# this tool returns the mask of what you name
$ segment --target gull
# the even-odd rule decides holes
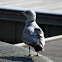
[[[42,29],[40,28],[36,22],[36,13],[32,10],[27,10],[22,13],[26,16],[27,20],[26,21],[25,26],[22,33],[22,40],[25,44],[29,45],[29,55],[27,56],[31,56],[30,51],[30,46],[34,48],[37,53],[36,56],[39,56],[38,52],[40,51],[44,51],[45,41],[44,33]]]

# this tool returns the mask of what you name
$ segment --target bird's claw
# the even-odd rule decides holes
[[[30,54],[27,56],[32,56]]]

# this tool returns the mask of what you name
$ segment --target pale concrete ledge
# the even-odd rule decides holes
[[[30,57],[24,55],[28,55],[28,49],[21,47],[14,46],[10,44],[5,43],[0,41],[0,62],[55,62],[46,57],[42,55],[38,57],[34,56]],[[31,51],[32,54],[37,54],[33,51]]]
[[[48,42],[56,40],[62,39],[62,35],[57,35],[59,36],[48,37],[50,38],[45,38],[45,41]],[[13,45],[23,47],[27,46],[25,43],[20,43],[16,44]]]

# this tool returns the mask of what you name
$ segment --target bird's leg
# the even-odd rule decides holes
[[[45,51],[44,46],[42,50],[43,51]]]
[[[30,45],[29,47],[29,55],[27,56],[31,56],[30,51]]]
[[[33,56],[39,56],[38,51],[36,55]]]
[[[38,51],[36,56],[40,56],[38,54]]]

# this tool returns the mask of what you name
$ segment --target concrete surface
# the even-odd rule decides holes
[[[49,58],[55,62],[62,62],[62,39],[53,41],[48,42],[50,41],[46,42],[45,49],[45,51],[43,52],[38,52],[41,54]],[[33,47],[32,50],[34,50]]]
[[[53,62],[53,61],[42,55],[38,57],[34,56],[30,57],[26,56],[28,55],[28,49],[26,48],[14,46],[10,44],[6,43],[0,41],[0,62]],[[31,54],[37,54],[33,51],[31,51]]]
[[[55,38],[56,40],[53,39],[53,40],[50,41],[46,41],[45,50],[44,52],[39,52],[41,54],[53,60],[54,62],[62,62],[62,40],[60,36],[56,39],[57,36]],[[23,44],[22,45],[21,44],[15,44],[15,46],[19,46],[20,47],[20,45],[22,46]],[[28,48],[28,46],[25,45],[23,47],[27,47]],[[50,39],[50,38],[47,38],[47,40]],[[33,48],[30,49],[35,50]],[[58,39],[60,37],[60,39]],[[52,38],[51,38],[52,39]],[[54,40],[54,41],[53,40]]]
[[[40,54],[41,54],[45,56],[46,56],[51,59],[55,62],[62,62],[62,39],[60,40],[53,41],[46,43],[45,47],[45,51],[44,52],[40,52]]]
[[[62,35],[57,35],[59,36],[56,36],[45,38],[45,41],[46,43],[51,41],[52,42],[53,41],[62,39]],[[23,42],[21,43],[14,44],[14,46],[24,47],[29,46]]]

